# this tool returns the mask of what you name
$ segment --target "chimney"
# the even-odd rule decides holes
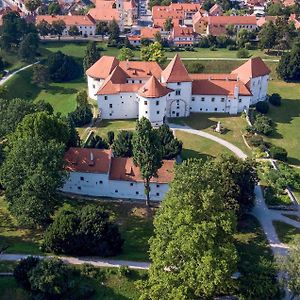
[[[128,71],[129,67],[129,60],[127,58],[126,63],[126,68]]]
[[[93,152],[91,150],[90,155],[90,160],[93,161],[94,159]]]
[[[238,99],[239,97],[239,86],[236,84],[234,88],[234,99]]]

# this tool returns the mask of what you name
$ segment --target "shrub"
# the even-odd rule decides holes
[[[21,260],[17,265],[14,270],[13,275],[16,281],[25,289],[30,290],[31,285],[30,284],[28,275],[31,270],[36,267],[40,260],[38,257],[29,256],[28,258],[22,259]]]
[[[269,110],[269,106],[268,102],[264,101],[260,101],[256,103],[256,110],[261,113],[264,114],[266,114]]]
[[[281,104],[281,99],[282,99],[280,95],[278,93],[274,93],[268,97],[270,98],[268,99],[271,104],[275,106],[280,106]]]
[[[44,249],[57,253],[71,254],[80,256],[85,255],[112,256],[116,255],[121,252],[123,242],[117,226],[109,221],[109,215],[101,206],[87,205],[80,209],[72,211],[61,211],[56,217],[53,222],[48,228],[45,233],[44,240]]]
[[[210,48],[209,47],[210,51],[217,51],[217,47],[214,45],[213,44]]]
[[[191,73],[202,73],[205,67],[204,66],[204,65],[198,62],[196,63],[188,64],[187,68],[190,74]]]
[[[245,48],[240,48],[237,52],[237,58],[248,58],[250,56],[249,51]]]
[[[260,135],[253,135],[249,140],[250,144],[255,147],[259,147],[259,146],[263,145],[264,142],[263,139]]]
[[[287,152],[284,148],[273,145],[273,146],[270,147],[269,152],[271,157],[278,160],[285,161],[287,160],[288,153]]]
[[[82,106],[78,106],[73,112],[69,113],[69,118],[71,118],[75,125],[75,126],[80,127],[90,123],[92,121],[93,117],[92,108],[91,110],[91,105],[80,105]]]
[[[270,118],[261,114],[256,114],[255,119],[253,126],[253,129],[255,132],[263,134],[267,136],[273,133],[274,129],[274,124]]]
[[[107,140],[109,145],[112,145],[114,141],[115,136],[113,131],[108,131],[107,134]]]
[[[118,269],[118,273],[117,273],[119,277],[129,277],[130,275],[130,270],[128,266],[120,266]]]
[[[235,45],[228,45],[227,48],[228,50],[233,51],[237,50],[237,46]]]

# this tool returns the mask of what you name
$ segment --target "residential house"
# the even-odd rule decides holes
[[[182,47],[188,47],[193,46],[196,40],[196,34],[193,30],[193,27],[181,26],[174,26],[171,33],[170,38],[170,39],[175,46]]]

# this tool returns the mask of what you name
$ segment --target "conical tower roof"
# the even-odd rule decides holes
[[[159,98],[164,96],[173,91],[173,90],[168,88],[160,83],[155,76],[151,76],[149,80],[139,89],[138,94],[143,97],[148,98]]]
[[[163,83],[164,82],[170,83],[179,82],[190,82],[192,81],[187,71],[178,54],[175,55],[175,56],[166,68],[161,74]]]

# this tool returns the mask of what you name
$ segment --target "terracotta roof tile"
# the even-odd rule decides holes
[[[132,158],[117,158],[113,157],[111,161],[111,165],[109,177],[110,180],[121,180],[137,182],[143,182],[139,167],[135,166]],[[168,183],[172,181],[174,177],[174,169],[175,161],[171,160],[164,160],[162,167],[158,171],[158,176],[151,179],[151,182],[160,183]]]
[[[108,76],[109,76],[112,71],[119,63],[119,62],[115,57],[107,56],[102,56],[99,60],[86,71],[86,75],[87,75],[94,78],[99,78],[104,79]]]
[[[160,83],[155,76],[151,76],[151,78],[139,89],[138,94],[143,97],[148,98],[159,98],[164,96],[173,91]]]
[[[230,24],[252,25],[256,25],[256,17],[254,16],[208,16],[209,24],[221,24],[225,25]]]
[[[175,55],[175,56],[165,69],[161,74],[162,78],[163,78],[164,82],[172,83],[173,82],[190,82],[191,80],[187,71],[178,54]]]
[[[156,62],[135,61],[121,61],[119,64],[120,66],[126,73],[130,78],[148,78],[152,76],[153,75],[157,77],[157,78],[160,77],[162,70],[158,63]]]
[[[194,37],[195,34],[192,27],[185,27],[179,26],[175,26],[174,25],[172,35],[173,33],[173,38],[180,37]]]
[[[239,95],[246,96],[250,96],[252,95],[250,91],[248,89],[243,83],[239,81],[221,80],[209,80],[203,79],[205,80],[194,80],[192,84],[192,94],[195,95],[216,95],[233,96],[234,94],[234,89],[237,85],[239,88]]]
[[[256,57],[250,59],[245,63],[236,69],[231,72],[233,74],[237,74],[240,80],[242,80],[246,85],[250,80],[252,78],[254,78],[266,75],[268,75],[271,71],[268,67],[263,61],[260,57]]]
[[[149,27],[142,27],[141,30],[140,34],[141,38],[149,39],[153,39],[154,38],[156,33],[159,32],[161,32],[161,29],[157,28]]]
[[[95,20],[91,17],[88,15],[85,16],[81,15],[58,15],[54,16],[50,15],[38,15],[36,18],[36,24],[38,24],[43,20],[51,24],[55,21],[60,20],[64,21],[67,26],[79,25],[86,26],[91,26],[95,25]]]
[[[108,173],[109,171],[111,155],[111,150],[96,149],[80,148],[70,148],[65,154],[64,158],[65,162],[65,169],[70,172],[77,172],[98,173]]]
[[[204,73],[200,73],[198,74],[189,74],[190,78],[193,80],[202,80],[206,79],[215,80],[237,80],[237,74],[226,74],[218,73],[214,74]]]

